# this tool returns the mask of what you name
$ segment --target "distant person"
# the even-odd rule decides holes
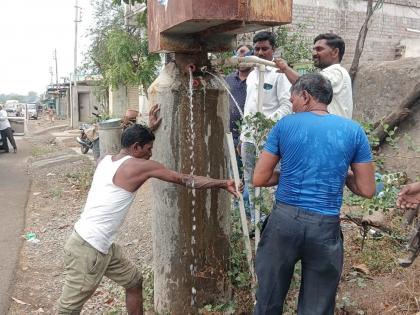
[[[307,74],[297,79],[291,90],[291,99],[294,114],[286,116],[278,122],[271,131],[255,168],[253,179],[254,186],[261,187],[279,185],[275,194],[276,202],[263,230],[256,254],[256,270],[258,282],[254,315],[275,315],[282,314],[284,301],[288,292],[296,263],[301,260],[302,276],[297,310],[297,314],[326,315],[334,315],[336,294],[342,270],[343,260],[343,242],[340,225],[340,210],[342,202],[344,184],[356,194],[366,198],[372,198],[375,192],[374,168],[369,143],[365,133],[359,125],[351,120],[328,113],[327,107],[333,96],[333,91],[330,81],[319,74]],[[275,171],[275,167],[281,160],[281,172]]]
[[[47,111],[48,118],[51,123],[54,123],[55,119],[54,118],[54,110],[52,106],[51,105]]]
[[[263,115],[267,118],[277,121],[283,117],[291,113],[290,92],[291,85],[286,76],[282,73],[278,73],[275,67],[266,66],[264,74],[264,82],[262,108],[261,109]],[[252,201],[255,195],[255,191],[252,185],[252,175],[255,167],[256,155],[255,140],[253,136],[254,131],[251,126],[244,125],[240,136],[241,144],[241,153],[244,171],[245,189],[248,189],[250,198],[251,220],[253,223],[255,215],[255,209]],[[274,34],[266,31],[258,32],[253,38],[254,50],[254,55],[258,57],[269,61],[273,61],[273,57],[276,47],[276,42]],[[251,116],[257,113],[258,109],[257,101],[258,95],[259,69],[252,70],[247,79],[247,92],[244,110],[244,116]]]
[[[229,96],[229,111],[230,131],[232,135],[236,152],[236,157],[240,175],[242,178],[243,168],[239,144],[240,140],[240,127],[242,120],[241,111],[243,115],[247,91],[247,78],[253,67],[239,65],[237,70],[228,75],[225,79],[230,89],[232,96]],[[241,45],[236,49],[235,56],[240,57],[252,55],[253,47],[249,45]],[[251,218],[251,214],[249,211],[249,198],[247,189],[245,189],[243,195],[248,218]]]
[[[59,300],[59,314],[80,314],[84,304],[93,294],[104,276],[109,278],[125,288],[126,298],[126,305],[128,314],[143,314],[142,287],[142,274],[128,259],[124,258],[121,247],[114,242],[117,233],[134,199],[137,190],[150,178],[156,178],[166,182],[175,183],[190,188],[202,189],[221,188],[237,196],[234,180],[218,180],[204,177],[178,173],[168,169],[158,162],[150,160],[152,153],[154,135],[150,129],[137,123],[123,131],[121,142],[122,148],[118,154],[105,156],[99,163],[96,169],[86,203],[80,218],[76,223],[73,232],[64,246],[65,278],[62,294]]]
[[[16,117],[20,117],[24,116],[23,113],[23,108],[22,104],[18,104],[16,108]]]
[[[234,140],[235,148],[239,143],[240,131],[238,126],[242,123],[241,111],[243,115],[247,91],[247,78],[250,72],[253,70],[252,67],[239,65],[237,69],[233,72],[226,76],[225,80],[230,88],[230,91],[233,97],[229,96],[230,127],[230,131],[232,134]],[[242,45],[237,48],[235,55],[238,57],[246,56],[252,54],[253,47],[249,45]],[[239,112],[238,105],[240,109]]]
[[[8,152],[9,154],[8,138],[14,150],[15,151],[12,152],[17,153],[17,148],[15,140],[13,135],[13,131],[11,127],[10,123],[8,119],[7,112],[4,110],[2,105],[0,105],[0,131],[3,144],[3,148],[7,154]]]
[[[339,36],[332,33],[325,33],[317,36],[314,40],[314,44],[312,52],[312,57],[314,62],[314,66],[321,69],[320,74],[329,79],[332,85],[334,93],[332,102],[328,106],[329,113],[347,118],[352,119],[353,108],[352,89],[351,79],[346,69],[340,65],[345,52],[345,41]],[[294,84],[299,77],[299,74],[290,67],[289,67],[285,61],[279,58],[280,59],[275,59],[276,64],[280,71],[285,74],[291,83]]]

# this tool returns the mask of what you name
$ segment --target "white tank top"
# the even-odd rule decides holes
[[[114,162],[111,155],[106,155],[99,164],[96,169],[84,209],[79,220],[75,223],[75,231],[88,243],[102,253],[106,254],[111,246],[122,223],[135,197],[135,193],[129,192],[113,183],[114,176],[119,167],[132,156],[124,157]]]

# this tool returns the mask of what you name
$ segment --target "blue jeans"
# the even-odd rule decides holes
[[[253,201],[255,197],[255,190],[252,184],[252,180],[253,172],[255,167],[256,159],[256,154],[255,145],[251,143],[247,142],[243,142],[241,146],[241,154],[243,167],[244,181],[244,192],[247,191],[248,198],[248,202],[249,206],[246,208],[246,212],[248,218],[250,218],[252,223],[255,223],[255,210]]]
[[[296,263],[300,260],[302,265],[301,282],[298,305],[298,315],[334,315],[335,298],[342,270],[343,258],[343,241],[338,216],[328,216],[293,206],[277,203],[274,207],[263,231],[256,255],[256,270],[258,281],[258,288],[256,294],[257,302],[254,311],[254,315],[277,315],[282,313],[284,301],[288,292]]]

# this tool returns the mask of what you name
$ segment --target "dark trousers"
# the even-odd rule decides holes
[[[282,314],[284,301],[288,292],[296,263],[300,260],[302,265],[302,274],[298,305],[298,315],[334,315],[335,298],[341,274],[343,261],[343,243],[338,216],[327,216],[300,208],[277,203],[274,207],[261,236],[261,240],[258,246],[256,261],[256,270],[258,281],[256,296],[257,301],[254,311],[254,315],[277,315]]]
[[[14,149],[17,149],[13,134],[11,127],[9,127],[1,131],[1,135],[3,144],[3,149],[7,152],[9,152],[9,148],[7,140],[8,138],[11,144]]]

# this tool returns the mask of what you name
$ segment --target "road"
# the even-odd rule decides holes
[[[31,145],[21,137],[16,136],[15,139],[17,143],[18,153],[0,153],[0,314],[6,314],[11,302],[11,298],[10,294],[19,257],[19,254],[23,239],[21,236],[24,227],[25,217],[25,210],[30,188],[30,178],[27,171],[27,159],[30,155],[31,151]]]

